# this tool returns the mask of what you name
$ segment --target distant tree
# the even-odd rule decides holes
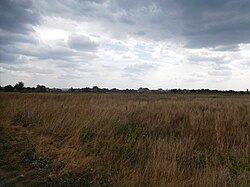
[[[109,91],[113,92],[117,92],[120,91],[116,88],[113,88]]]
[[[74,88],[72,86],[69,90],[68,88],[68,92],[74,92]]]
[[[93,86],[92,90],[93,92],[97,92],[101,89],[97,86]]]
[[[62,89],[57,88],[53,88],[48,90],[50,91],[48,92],[58,93],[62,92]]]
[[[19,91],[23,90],[24,86],[24,83],[23,82],[19,82],[15,84],[14,89],[15,91]]]
[[[36,89],[34,90],[37,92],[46,92],[47,91],[45,86],[41,85],[37,85]]]
[[[139,93],[144,93],[149,92],[151,91],[147,88],[143,88],[141,87],[136,91]]]
[[[25,87],[23,91],[21,92],[35,92],[36,88],[32,87]]]
[[[14,88],[10,85],[8,85],[4,87],[4,91],[7,92],[13,92],[14,90]]]
[[[82,88],[81,91],[82,92],[91,92],[91,88],[87,87],[86,88]]]
[[[103,93],[105,93],[109,92],[109,89],[108,88],[103,88],[99,90]]]

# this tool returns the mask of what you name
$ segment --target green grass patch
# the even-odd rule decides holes
[[[227,155],[222,157],[223,161],[223,163],[227,166],[229,170],[231,175],[234,177],[234,176],[238,176],[243,173],[247,171],[250,172],[250,163],[244,163],[235,157],[233,156],[232,156]]]

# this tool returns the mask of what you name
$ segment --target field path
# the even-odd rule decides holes
[[[19,126],[13,126],[9,129],[2,129],[0,135],[0,186],[16,186],[20,187],[33,186],[39,186],[43,181],[42,177],[37,170],[33,168],[27,163],[23,161],[22,154],[26,151],[29,146],[27,142],[27,136],[26,138],[27,133],[31,133],[26,128]]]

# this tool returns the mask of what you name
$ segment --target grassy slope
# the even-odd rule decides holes
[[[250,131],[250,96],[196,95],[150,95],[96,94],[59,94],[10,94],[0,93],[0,128],[4,130],[3,142],[8,142],[9,138],[6,134],[22,139],[26,138],[32,145],[36,156],[44,155],[55,160],[61,160],[65,165],[62,169],[49,172],[42,178],[47,180],[47,184],[60,184],[94,186],[215,186],[250,186],[250,145],[249,141]],[[27,152],[28,146],[22,146],[18,152]],[[1,157],[6,162],[11,158]],[[17,160],[21,158],[12,158]],[[27,167],[31,166],[26,163]]]

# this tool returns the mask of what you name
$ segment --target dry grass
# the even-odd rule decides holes
[[[117,186],[250,186],[250,146],[249,142],[250,130],[250,96],[196,95],[136,95],[114,94],[20,94],[13,93],[9,94],[1,93],[0,98],[0,115],[2,128],[9,128],[14,125],[22,126],[24,135],[34,143],[36,155],[47,155],[62,161],[66,164],[63,170],[51,173],[48,177],[53,178],[60,178],[72,176],[76,177],[88,173],[94,176],[94,180],[98,181],[97,185],[106,186],[112,185]]]

